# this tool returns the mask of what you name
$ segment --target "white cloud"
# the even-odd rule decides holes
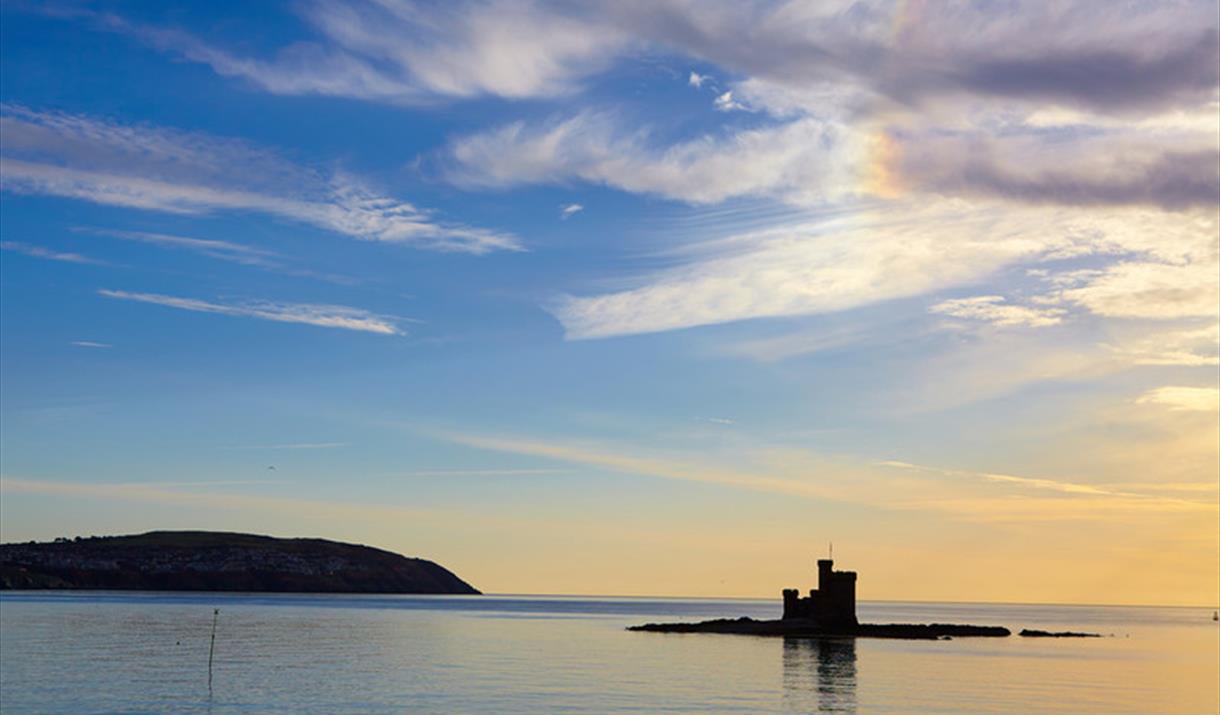
[[[574,203],[571,203],[560,206],[560,218],[565,220],[570,217],[584,210],[584,207],[580,204]]]
[[[1177,209],[1214,207],[1220,180],[1215,168],[1220,152],[1214,131],[1217,37],[1212,9],[1198,2],[1103,13],[1086,3],[1068,3],[1053,10],[1025,3],[998,14],[955,5],[949,8],[866,2],[850,5],[746,4],[662,2],[610,4],[599,11],[624,32],[745,74],[728,89],[716,87],[716,110],[764,110],[785,124],[680,140],[667,146],[655,146],[633,117],[617,128],[612,117],[586,114],[540,126],[515,124],[455,142],[454,152],[461,169],[453,177],[468,186],[504,186],[584,180],[632,192],[706,204],[747,195],[809,204],[867,194],[884,197],[913,192],[993,198],[1019,203],[1111,206],[1136,204]],[[691,71],[688,84],[706,86],[710,77]],[[930,33],[928,27],[961,29]]]
[[[452,433],[435,435],[443,439],[480,449],[539,457],[609,469],[613,471],[669,479],[810,497],[828,497],[832,492],[815,481],[771,474],[666,456],[643,455],[619,448],[610,448],[562,442],[524,439],[513,436],[492,436]]]
[[[766,112],[750,118],[721,115],[724,125],[699,136],[668,139],[677,123],[650,128],[648,115],[582,112],[536,124],[517,121],[452,141],[450,178],[470,188],[585,182],[703,206],[747,198],[717,211],[779,203],[843,220],[780,217],[729,230],[710,220],[680,238],[700,242],[679,253],[660,246],[670,266],[603,278],[602,287],[549,304],[571,338],[643,333],[754,318],[823,313],[970,286],[973,293],[996,292],[987,282],[1002,271],[1038,261],[1046,294],[1015,286],[1012,294],[1030,296],[1017,306],[986,295],[937,303],[934,313],[1003,326],[1040,326],[1092,312],[1103,342],[1025,355],[1021,380],[1094,373],[1092,365],[1215,365],[1215,341],[1187,335],[1202,318],[1215,319],[1218,299],[1215,200],[1217,37],[1214,3],[1199,0],[1112,8],[1086,2],[1012,4],[999,14],[981,5],[871,2],[690,4],[682,0],[575,5],[525,1],[440,5],[383,0],[309,4],[303,12],[317,36],[262,58],[243,57],[186,35],[109,20],[115,28],[276,93],[348,96],[390,102],[426,102],[455,97],[544,97],[573,92],[625,53],[677,57],[710,73],[689,72],[688,86],[707,89],[719,108]],[[63,117],[39,120],[52,137],[16,160],[82,173],[15,179],[96,200],[175,211],[253,210],[378,240],[401,240],[474,252],[515,247],[514,238],[438,223],[431,214],[368,190],[351,200],[328,172],[319,175],[266,155],[244,164],[266,167],[234,188],[217,171],[255,148],[229,145],[220,153],[186,135],[144,134],[140,128],[76,129]],[[802,336],[742,342],[762,359],[825,349],[859,336]],[[153,155],[146,185],[135,184],[114,153]],[[74,162],[46,161],[42,156],[67,136]],[[1137,324],[1115,337],[1113,324]]]
[[[565,440],[540,440],[507,435],[486,435],[439,433],[436,437],[476,448],[585,465],[614,472],[829,501],[866,504],[873,508],[930,511],[971,520],[995,521],[1076,519],[1098,515],[1097,509],[1129,511],[1213,511],[1214,503],[1153,495],[1070,481],[975,471],[932,468],[896,461],[876,462],[782,447],[752,449],[743,454],[701,455],[697,458],[671,454],[660,454],[631,445],[583,443]]]
[[[103,25],[278,93],[338,95],[393,102],[429,102],[441,97],[543,97],[571,92],[624,54],[679,53],[744,77],[714,100],[718,110],[763,109],[792,124],[654,147],[628,130],[603,130],[591,147],[545,135],[550,129],[510,128],[527,146],[506,145],[504,131],[459,143],[459,180],[472,187],[579,179],[701,204],[746,195],[818,202],[835,188],[860,186],[840,168],[843,133],[796,132],[807,121],[851,123],[863,132],[889,132],[907,156],[879,162],[859,136],[847,154],[862,177],[882,164],[914,190],[1003,196],[1015,201],[1196,206],[1214,203],[1216,146],[1211,113],[1198,110],[1215,103],[1217,40],[1213,7],[1196,1],[1102,11],[1093,2],[1019,3],[1000,14],[974,7],[881,2],[815,3],[659,2],[586,4],[520,0],[434,4],[404,0],[352,0],[304,5],[302,14],[317,36],[296,42],[270,58],[241,57],[181,32],[140,26],[110,15],[93,15]],[[1114,119],[1188,114],[1193,119],[1155,125],[1184,136],[1117,131]],[[686,82],[697,88],[714,84],[709,76],[690,70]],[[1042,129],[1079,121],[1071,125],[1072,139]]]
[[[100,349],[108,349],[114,347],[111,344],[84,340],[80,340],[76,341],[72,341],[70,344],[74,346],[87,348]]]
[[[858,344],[868,339],[871,329],[859,324],[846,328],[814,329],[797,330],[772,336],[753,338],[730,344],[723,348],[723,352],[730,355],[748,358],[760,362],[772,362],[829,351],[837,350]]]
[[[209,66],[220,75],[242,78],[274,94],[314,94],[410,104],[428,103],[442,97],[471,97],[488,94],[511,98],[556,96],[574,91],[583,78],[605,68],[629,40],[608,24],[584,16],[579,6],[560,8],[529,0],[492,0],[487,2],[421,3],[408,0],[352,0],[348,2],[310,2],[303,5],[303,18],[318,32],[317,42],[296,42],[269,58],[241,56],[181,31],[137,25],[110,15],[102,19],[109,28],[135,36],[160,49]]]
[[[1041,327],[1059,324],[1062,320],[1065,310],[1056,308],[1036,308],[1007,304],[1004,297],[991,295],[946,300],[929,307],[930,312],[962,319],[979,321],[1000,327],[1022,326],[1027,327]]]
[[[897,460],[886,460],[875,463],[876,465],[898,469],[927,472],[954,477],[965,478],[1019,486],[1037,490],[1045,490],[1077,495],[1104,496],[1143,499],[1147,498],[1156,499],[1148,495],[1117,490],[1107,487],[1036,477],[1018,476],[1007,474],[930,467]]]
[[[179,248],[222,260],[249,265],[262,266],[275,265],[269,260],[277,255],[273,252],[227,241],[214,239],[203,239],[160,233],[136,231],[108,230],[94,229],[88,232],[125,240],[173,248]]]
[[[83,264],[106,265],[103,261],[91,258],[78,253],[57,251],[40,246],[12,241],[2,241],[0,245],[0,250],[11,251],[32,257],[63,262]]]
[[[727,91],[717,96],[714,101],[714,106],[716,110],[726,112],[747,109],[744,105],[734,99],[732,91]]]
[[[5,178],[4,189],[12,192],[51,195],[131,208],[188,214],[222,211],[254,211],[320,227],[360,239],[404,243],[435,250],[479,253],[520,247],[514,237],[493,231],[437,221],[429,212],[372,190],[354,177],[339,172],[324,176],[315,171],[286,162],[270,152],[236,141],[145,126],[124,126],[79,116],[38,112],[6,105],[0,122],[5,138],[0,166]]]
[[[750,77],[732,84],[733,98],[752,110],[765,112],[776,118],[790,119],[802,116],[832,117],[845,121],[859,119],[863,106],[868,103],[868,94],[859,83],[844,80],[817,82],[795,85],[772,81],[756,77]]]
[[[820,222],[808,222],[745,234],[691,249],[692,259],[686,264],[644,278],[641,286],[594,296],[561,298],[550,307],[573,339],[662,331],[753,318],[835,312],[894,298],[909,297],[978,280],[1017,258],[1032,258],[1054,243],[1046,225],[1030,226],[998,223],[994,215],[949,204],[932,207],[892,206],[882,213],[864,212]]]
[[[551,96],[571,91],[625,53],[667,52],[714,64],[731,73],[799,89],[829,81],[857,83],[876,100],[925,109],[947,99],[982,98],[1124,113],[1185,104],[1215,95],[1217,45],[1214,5],[1204,0],[1109,7],[1086,1],[1059,3],[1017,3],[998,13],[990,5],[937,4],[878,1],[817,3],[660,0],[649,2],[566,3],[543,0],[498,0],[431,3],[408,0],[348,0],[304,3],[302,15],[316,34],[298,39],[271,57],[242,56],[179,31],[137,25],[110,15],[92,15],[103,27],[132,35],[156,47],[278,94],[321,94],[399,103],[488,94],[511,98]]]
[[[585,296],[562,296],[548,305],[572,339],[654,332],[754,318],[830,313],[898,298],[911,297],[979,283],[998,270],[1037,262],[1051,284],[1065,272],[1078,283],[1032,301],[1030,306],[972,306],[976,317],[987,311],[993,318],[1044,324],[1077,306],[1104,315],[1217,316],[1213,238],[1216,219],[1203,212],[1170,212],[1132,208],[1102,212],[1067,207],[1052,209],[911,197],[907,201],[848,207],[842,213],[690,245],[675,256],[685,261],[674,267],[621,279],[622,288]],[[1153,264],[1151,286],[1143,270],[1127,276],[1126,262],[1085,274],[1055,262],[1065,253],[1112,260],[1115,255],[1142,254],[1158,260],[1179,260],[1180,266]],[[1120,287],[1109,282],[1111,276],[1124,277]]]
[[[1147,391],[1136,400],[1136,404],[1147,404],[1163,406],[1176,411],[1200,411],[1220,414],[1220,388],[1208,387],[1166,386]]]
[[[189,311],[254,318],[279,322],[308,324],[316,326],[391,335],[404,334],[391,318],[374,314],[364,310],[345,306],[283,303],[260,301],[240,303],[220,303],[165,295],[104,289],[97,292],[101,295],[110,298],[147,303]]]
[[[1210,326],[1199,328],[1187,328],[1153,332],[1127,338],[1111,346],[1112,350],[1127,357],[1138,365],[1160,365],[1199,366],[1220,365],[1220,323],[1213,322]]]
[[[1063,300],[1080,305],[1099,315],[1118,317],[1166,319],[1215,316],[1220,310],[1220,264],[1213,259],[1178,265],[1152,262],[1124,262],[1109,267],[1090,279],[1081,287],[1064,290],[1060,295]]]
[[[1033,385],[1099,383],[1132,366],[1131,362],[1115,355],[1092,340],[1087,323],[1076,330],[994,330],[968,335],[938,335],[924,331],[922,337],[915,326],[892,336],[876,337],[877,350],[884,351],[879,367],[885,372],[865,391],[871,404],[888,414],[908,417],[936,412],[1019,393]]]
[[[167,248],[184,250],[211,258],[280,274],[317,279],[340,284],[354,284],[357,280],[344,276],[320,272],[294,266],[275,252],[252,246],[216,239],[204,239],[163,233],[87,228],[76,228],[75,231]]]
[[[611,115],[587,113],[537,126],[529,126],[519,122],[456,140],[449,149],[455,163],[449,178],[467,187],[504,187],[534,183],[564,183],[575,179],[605,185],[633,193],[650,194],[702,205],[742,196],[780,196],[797,203],[809,203],[852,192],[858,182],[846,165],[860,150],[855,133],[846,126],[809,118],[762,128],[739,131],[723,137],[704,136],[664,148],[652,147],[647,132],[622,133]]]

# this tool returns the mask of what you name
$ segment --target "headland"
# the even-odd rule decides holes
[[[249,534],[205,531],[156,531],[138,535],[65,538],[45,543],[0,544],[0,589],[66,589],[410,594],[480,594],[478,590],[442,566],[425,559],[408,557],[367,546],[310,538],[279,538]]]

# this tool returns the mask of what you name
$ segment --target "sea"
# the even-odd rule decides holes
[[[1088,639],[968,638],[934,641],[772,638],[728,635],[628,632],[628,625],[659,621],[692,621],[725,616],[779,617],[777,601],[491,595],[467,596],[326,595],[44,591],[0,593],[0,713],[17,714],[192,713],[814,713],[1216,713],[1220,710],[1220,629],[1211,609],[1187,608],[862,602],[858,614],[866,622],[946,622],[1102,633],[1105,637]]]

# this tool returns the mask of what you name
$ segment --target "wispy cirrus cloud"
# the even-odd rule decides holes
[[[70,341],[72,346],[96,349],[109,349],[113,347],[112,344],[86,340],[78,340],[76,341]]]
[[[377,315],[365,310],[345,306],[257,301],[238,303],[223,303],[158,294],[102,289],[97,293],[108,298],[145,303],[189,311],[259,319],[277,322],[294,323],[388,335],[400,335],[404,334],[393,318]]]
[[[1220,365],[1220,322],[1213,322],[1206,327],[1187,327],[1153,332],[1110,346],[1113,351],[1128,358],[1138,365],[1185,366],[1199,366]]]
[[[1102,111],[1128,113],[1192,102],[1214,94],[1220,50],[1214,7],[1204,0],[1108,8],[1084,0],[1054,4],[1019,2],[1003,7],[927,4],[874,0],[853,3],[709,2],[694,4],[681,0],[573,4],[546,0],[487,0],[438,5],[411,0],[305,2],[299,11],[311,32],[269,56],[239,54],[182,31],[138,24],[110,14],[84,13],[102,28],[129,34],[157,48],[277,94],[317,94],[398,103],[422,103],[440,98],[491,95],[512,98],[553,96],[571,91],[624,55],[664,51],[712,63],[732,73],[799,89],[829,83],[855,83],[866,95],[899,105],[923,105],[961,96],[1084,107]],[[698,87],[706,77],[694,72],[687,81]]]
[[[430,104],[442,98],[493,95],[509,98],[546,97],[573,92],[583,78],[605,68],[630,39],[583,8],[523,0],[464,1],[439,5],[402,0],[351,0],[344,2],[306,2],[299,5],[300,16],[315,33],[269,56],[255,57],[228,50],[183,31],[134,23],[112,14],[91,14],[100,27],[127,34],[163,51],[209,66],[219,75],[239,78],[273,94],[338,96],[399,104]]]
[[[13,241],[2,241],[0,245],[0,250],[10,251],[32,257],[62,262],[96,265],[106,265],[105,261],[93,258],[74,252],[59,251],[36,245]]]
[[[1052,272],[1078,280],[1042,297],[1037,306],[1043,319],[1075,307],[1103,316],[1178,318],[1215,315],[1215,236],[1217,218],[1208,212],[1168,212],[1131,208],[1099,214],[1068,208],[1054,210],[944,201],[922,202],[912,199],[735,235],[689,246],[677,253],[678,265],[622,279],[623,288],[585,296],[562,296],[548,305],[572,340],[664,331],[754,318],[822,314],[979,283],[1001,269],[1022,265],[1052,265],[1063,257],[1140,255],[1144,260],[1119,263],[1078,276],[1068,268]]]
[[[1158,512],[1207,512],[1215,509],[1214,503],[1071,481],[997,473],[929,467],[893,460],[870,462],[854,458],[813,453],[806,450],[759,447],[748,454],[716,459],[696,458],[625,446],[512,436],[438,432],[431,436],[477,448],[585,465],[614,472],[829,501],[866,504],[879,509],[928,511],[971,521],[1049,521],[1086,518],[1105,519],[1119,513]]]
[[[746,195],[809,203],[824,200],[830,186],[843,193],[924,192],[1076,206],[1150,205],[1173,209],[1216,206],[1220,192],[1220,150],[1214,130],[1220,74],[1220,28],[1208,2],[1189,2],[1102,10],[1090,2],[1016,3],[1004,8],[881,2],[808,5],[792,3],[705,3],[697,11],[685,2],[608,3],[594,10],[628,36],[714,63],[746,78],[717,90],[716,108],[761,110],[782,121],[653,147],[637,129],[640,122],[588,114],[531,125],[516,123],[455,141],[450,151],[461,168],[451,177],[467,186],[498,186],[578,180],[702,204]],[[1076,119],[1071,126],[1050,126],[1044,120],[1055,114]],[[711,77],[692,71],[687,84],[705,87]]]
[[[503,188],[532,183],[563,184],[577,179],[634,193],[655,195],[696,204],[716,203],[735,197],[779,197],[798,202],[807,202],[850,191],[858,182],[848,174],[843,160],[855,151],[856,134],[846,126],[814,118],[734,133],[723,137],[700,137],[669,146],[655,146],[646,130],[624,130],[611,114],[587,112],[533,126],[518,122],[454,140],[447,151],[452,163],[446,174],[454,183],[470,188]]]
[[[889,299],[907,297],[974,280],[1016,258],[1029,256],[1043,248],[1039,241],[988,241],[982,236],[994,219],[979,213],[970,220],[957,219],[944,228],[940,218],[916,218],[918,210],[912,207],[912,220],[895,222],[883,217],[809,221],[739,235],[693,247],[683,256],[687,263],[638,279],[641,285],[598,295],[563,297],[550,306],[571,340],[663,331],[754,318],[823,313],[843,310]],[[942,260],[945,249],[953,251],[959,260],[947,264]]]
[[[1005,484],[1009,484],[1036,490],[1047,490],[1066,494],[1131,498],[1156,498],[1149,495],[1115,489],[1107,487],[1034,477],[1017,476],[1006,474],[930,467],[897,460],[886,460],[876,463],[880,466],[899,469],[919,471]]]
[[[632,454],[628,451],[559,441],[522,438],[515,436],[454,433],[437,433],[437,437],[475,448],[513,454],[525,455],[599,467],[621,472],[661,478],[813,497],[831,497],[832,493],[813,482],[688,461],[674,457]]]
[[[716,109],[757,109],[785,118],[786,123],[653,147],[631,129],[592,126],[587,116],[528,127],[514,124],[457,141],[451,150],[460,169],[451,177],[469,187],[581,180],[700,204],[744,195],[819,202],[830,187],[860,186],[860,177],[894,172],[906,189],[1075,205],[1213,206],[1220,180],[1214,168],[1220,151],[1211,130],[1189,142],[1160,142],[1141,151],[1121,137],[1068,142],[1033,131],[1010,141],[1014,126],[1050,110],[1077,110],[1090,118],[1078,140],[1113,118],[1144,117],[1214,105],[1220,80],[1220,30],[1210,3],[1199,1],[1105,9],[1083,0],[1054,5],[1022,1],[1003,8],[876,1],[847,3],[710,2],[694,6],[681,0],[574,5],[544,0],[471,1],[443,7],[407,0],[303,4],[300,13],[313,33],[270,57],[240,56],[181,31],[138,24],[108,13],[83,13],[96,23],[279,94],[320,94],[407,103],[462,96],[545,97],[569,92],[620,58],[660,51],[684,55],[745,77],[728,89],[717,87]],[[894,127],[894,158],[861,149],[867,138],[824,126],[833,118],[873,131]],[[691,71],[687,84],[704,87],[711,76]],[[844,163],[858,165],[850,178],[841,170]],[[999,122],[1005,139],[990,142]]]
[[[930,312],[960,319],[977,321],[1000,327],[1040,327],[1060,324],[1065,311],[1059,308],[1034,308],[1025,306],[1008,304],[1003,296],[987,295],[952,299],[937,303],[929,308]]]
[[[1136,404],[1147,404],[1163,406],[1173,410],[1210,412],[1220,415],[1220,388],[1212,387],[1172,386],[1166,386],[1153,389],[1143,394],[1136,400]]]
[[[870,338],[873,332],[861,324],[855,324],[850,327],[844,328],[794,330],[778,334],[751,338],[742,341],[731,343],[721,349],[724,354],[746,358],[763,363],[780,361],[796,357],[839,350],[858,345]]]
[[[0,165],[4,175],[4,189],[16,193],[45,194],[129,208],[195,215],[219,211],[253,211],[329,230],[359,239],[400,243],[433,250],[478,253],[521,248],[516,238],[500,232],[441,221],[426,210],[372,190],[356,177],[335,171],[327,174],[288,162],[272,152],[244,142],[143,125],[124,125],[83,116],[33,110],[6,104],[0,122],[5,138]]]
[[[1220,262],[1214,254],[1188,263],[1171,263],[1144,261],[1127,261],[1115,264],[1086,278],[1081,285],[1064,290],[1058,295],[1062,300],[1084,306],[1096,314],[1116,317],[1166,319],[1215,317],[1220,304]]]
[[[731,90],[722,93],[717,96],[713,103],[714,108],[718,111],[726,112],[746,110],[748,107],[735,99]]]
[[[280,274],[317,279],[340,284],[351,284],[357,282],[351,278],[293,266],[290,261],[274,251],[218,239],[205,239],[164,233],[90,228],[75,228],[76,231],[115,238],[122,240],[191,252],[211,258]]]
[[[250,246],[217,239],[204,239],[161,233],[137,231],[94,229],[79,229],[87,232],[135,242],[185,250],[221,260],[247,265],[265,267],[278,265],[271,261],[276,256],[274,252]]]

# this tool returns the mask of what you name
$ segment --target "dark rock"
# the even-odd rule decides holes
[[[1024,637],[1038,637],[1061,638],[1069,637],[1074,638],[1098,638],[1102,635],[1095,633],[1066,631],[1056,632],[1050,632],[1041,630],[1023,629],[1018,635]]]
[[[0,589],[67,589],[345,593],[476,594],[480,592],[437,563],[364,546],[318,539],[286,539],[238,533],[195,531],[158,531],[139,535],[61,539],[51,543],[0,544]]]

